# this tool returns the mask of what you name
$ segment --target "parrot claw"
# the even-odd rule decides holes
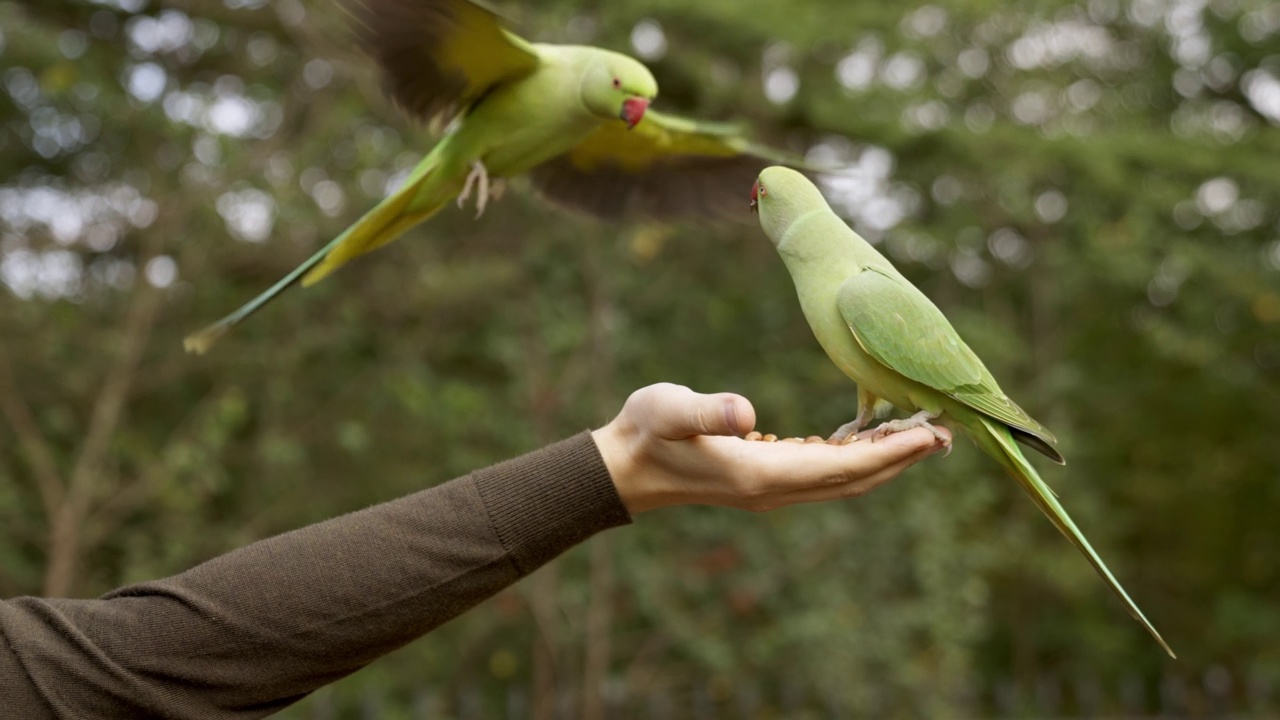
[[[872,436],[873,441],[894,433],[917,428],[923,428],[929,430],[935,438],[946,446],[946,455],[950,453],[952,446],[951,440],[928,421],[935,419],[938,415],[925,411],[920,411],[908,418],[888,421],[877,427]]]
[[[843,444],[850,437],[855,436],[862,428],[866,423],[859,418],[840,426],[828,439],[827,442],[834,445]]]
[[[854,436],[865,427],[872,418],[874,413],[873,408],[874,402],[860,403],[859,411],[855,419],[840,426],[830,437],[827,441],[830,444],[845,444],[849,437]]]
[[[477,210],[475,218],[480,218],[485,210],[490,194],[490,182],[487,170],[481,161],[477,160],[472,162],[472,169],[465,181],[463,189],[457,198],[457,204],[459,208],[463,207],[465,202],[470,196],[473,184],[477,189],[476,206]],[[501,193],[501,189],[496,189],[495,200]],[[501,180],[494,180],[494,185],[498,186]]]

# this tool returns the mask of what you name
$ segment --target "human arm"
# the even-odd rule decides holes
[[[588,433],[581,433],[554,445],[411,495],[248,545],[169,578],[128,586],[93,600],[18,598],[0,603],[0,691],[7,718],[257,718],[270,714],[455,617],[596,532],[629,521]]]
[[[595,434],[583,433],[533,453],[408,496],[249,545],[169,578],[126,587],[95,600],[21,598],[0,602],[0,694],[17,718],[157,717],[256,718],[270,714],[455,617],[596,532],[629,522],[628,505],[636,512],[667,504],[694,502],[744,506],[805,492],[800,483],[837,479],[816,487],[816,494],[844,493],[876,483],[925,450],[916,448],[878,468],[864,464],[890,442],[832,448],[744,442],[736,437],[700,437],[698,433],[742,434],[755,422],[749,403],[738,396],[705,396],[674,385],[638,391],[616,419]],[[833,474],[836,456],[844,458],[844,468]],[[725,412],[725,397],[733,403],[733,420]]]

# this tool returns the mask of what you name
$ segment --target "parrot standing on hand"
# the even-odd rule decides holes
[[[738,200],[730,188],[744,185],[770,163],[789,162],[781,153],[752,144],[731,124],[698,122],[648,110],[659,89],[647,67],[629,56],[595,47],[529,43],[503,29],[494,13],[473,0],[349,0],[364,49],[381,65],[394,101],[427,122],[453,121],[445,136],[416,166],[402,186],[279,282],[231,314],[183,340],[186,350],[204,354],[222,335],[297,281],[308,287],[356,257],[387,244],[456,198],[459,206],[475,192],[478,218],[499,179],[529,173],[534,186],[550,201],[613,220],[629,213],[661,218],[727,217]]]
[[[791,273],[804,314],[821,346],[836,365],[858,385],[858,412],[855,420],[840,427],[830,440],[838,443],[866,426],[887,403],[914,413],[909,419],[885,421],[873,434],[873,438],[916,427],[926,428],[945,439],[929,422],[942,418],[964,430],[982,450],[997,460],[1011,474],[1052,522],[1085,556],[1131,613],[1172,658],[1174,653],[1120,585],[1018,447],[1016,440],[1063,464],[1053,435],[1005,395],[977,355],[966,345],[939,309],[883,256],[834,214],[817,188],[801,174],[786,168],[772,167],[762,171],[751,190],[751,207]]]

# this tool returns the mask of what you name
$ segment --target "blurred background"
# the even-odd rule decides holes
[[[1280,699],[1280,5],[1262,0],[943,1],[938,3],[750,0],[550,0],[502,5],[524,37],[627,50],[654,68],[663,110],[752,122],[760,139],[851,168],[824,188],[835,207],[940,305],[1014,398],[1057,432],[1070,465],[1043,474],[1181,659],[1170,662],[1020,490],[966,441],[863,500],[754,514],[698,507],[662,511],[594,539],[453,623],[289,709],[284,718],[1277,716]],[[787,272],[757,226],[602,224],[542,206],[521,182],[477,222],[453,208],[311,290],[291,292],[203,358],[182,354],[181,337],[258,293],[375,203],[431,145],[432,138],[387,103],[333,3],[292,0],[33,0],[0,6],[0,592],[93,597],[121,584],[167,575],[256,539],[426,487],[607,421],[633,389],[663,380],[752,398],[766,432],[824,435],[855,414],[855,387],[824,357],[802,316]]]

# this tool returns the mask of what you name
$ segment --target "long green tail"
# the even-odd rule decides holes
[[[311,285],[354,257],[387,244],[411,227],[427,218],[447,202],[449,198],[438,198],[424,203],[420,195],[429,172],[433,153],[427,157],[410,178],[395,193],[378,204],[333,240],[268,289],[225,317],[184,338],[184,350],[203,355],[229,330],[255,313],[288,288],[301,281],[304,286]]]
[[[1053,491],[1046,485],[1023,455],[1009,431],[1000,423],[975,414],[982,426],[972,428],[975,440],[981,448],[996,459],[1023,488],[1042,511],[1053,523],[1084,555],[1106,582],[1115,595],[1121,599],[1130,613],[1172,657],[1177,658],[1172,650],[1115,578],[1058,501]]]

